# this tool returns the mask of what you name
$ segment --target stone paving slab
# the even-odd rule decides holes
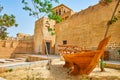
[[[107,63],[117,64],[120,65],[120,61],[104,61]]]
[[[12,58],[9,58],[5,59],[0,59],[0,63],[5,63],[3,64],[14,62],[23,62],[27,59],[23,58],[14,58],[16,59]]]
[[[7,80],[5,79],[0,77],[0,80]]]
[[[17,63],[7,64],[0,65],[0,67],[12,67],[23,66],[35,64],[39,64],[44,61],[36,61],[37,62],[21,62]],[[47,62],[47,60],[45,61],[43,62]]]
[[[29,55],[31,56],[35,56],[39,57],[48,58],[48,57],[53,59],[54,58],[60,58],[60,55],[47,55],[49,56],[45,55]]]
[[[48,61],[49,60],[45,60],[43,61],[30,62],[22,62],[9,64],[1,64],[0,67],[0,73],[7,71],[10,69],[14,69],[15,70],[27,68],[32,67],[40,66],[47,65]],[[44,65],[41,65],[42,64]]]
[[[8,63],[12,61],[0,60],[0,63]]]
[[[114,68],[119,69],[120,69],[120,61],[105,61],[106,65],[106,67]]]

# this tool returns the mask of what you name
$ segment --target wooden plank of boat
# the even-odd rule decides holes
[[[83,51],[73,54],[66,54],[62,53],[61,55],[63,56],[65,60],[65,64],[64,67],[73,67],[73,68],[70,72],[71,75],[82,74],[87,74],[88,75],[95,67],[104,51],[107,44],[110,38],[110,36],[106,38],[101,41],[98,46],[97,50],[92,50],[94,51],[90,50],[92,51]]]

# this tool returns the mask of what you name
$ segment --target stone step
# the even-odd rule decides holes
[[[106,67],[114,68],[119,69],[120,69],[120,62],[118,61],[105,61],[106,65]]]
[[[14,54],[14,58],[26,58],[30,55],[32,54],[19,53],[15,53],[17,54]]]

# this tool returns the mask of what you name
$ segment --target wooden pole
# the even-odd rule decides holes
[[[106,30],[104,36],[105,39],[108,33],[109,29],[109,28],[112,23],[110,25],[110,23],[113,19],[119,5],[120,1],[120,0],[118,0],[117,4],[116,5],[112,15],[110,21],[109,20],[106,26]],[[100,64],[100,68],[103,73],[104,70],[105,72],[103,63],[104,59],[104,55],[102,55]]]
[[[111,18],[110,21],[112,21],[116,12],[120,2],[120,0],[118,0],[118,1],[116,5]],[[104,35],[104,38],[106,38],[109,28],[111,24],[109,24],[109,20],[106,26],[107,27]]]

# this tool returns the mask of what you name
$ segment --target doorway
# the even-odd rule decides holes
[[[47,49],[49,55],[50,53],[50,42],[46,42],[46,45]],[[46,49],[45,47],[45,54],[47,54]]]

